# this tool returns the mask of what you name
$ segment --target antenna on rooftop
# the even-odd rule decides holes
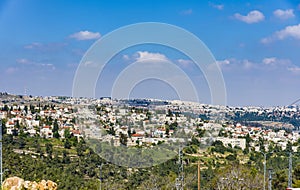
[[[24,96],[27,96],[27,89],[25,85],[24,88]]]

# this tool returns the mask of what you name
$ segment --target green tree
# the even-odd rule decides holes
[[[294,184],[293,187],[299,188],[300,186],[300,164],[297,164],[295,168],[294,169],[293,175],[294,181],[293,179]]]
[[[79,157],[84,156],[84,151],[85,153],[86,148],[82,142],[78,143],[78,145],[76,146],[76,150],[77,154]]]
[[[35,143],[36,148],[35,146],[36,150],[36,152],[40,154],[42,151],[40,144],[37,140]]]
[[[59,128],[58,122],[57,119],[55,119],[53,125],[53,129],[52,130],[54,138],[59,138],[60,136],[58,132]]]
[[[28,111],[28,106],[26,105],[25,104],[24,109],[24,110],[27,115]]]
[[[20,137],[18,140],[19,148],[21,149],[25,148],[26,145],[26,141],[24,137]]]
[[[171,110],[169,108],[168,111],[167,115],[168,117],[172,117],[173,115]]]
[[[71,133],[69,128],[65,128],[67,129],[64,129],[64,138],[67,139],[71,138]]]
[[[211,188],[216,189],[238,190],[242,189],[261,190],[263,186],[263,178],[262,174],[258,173],[254,168],[248,167],[242,165],[236,164],[232,165],[230,165],[224,168],[217,170],[216,175],[210,184]]]
[[[7,111],[5,112],[9,111],[9,107],[5,104],[3,108],[2,107],[2,111]]]
[[[128,140],[127,135],[126,135],[122,133],[120,135],[120,143],[125,146],[127,146],[127,142]]]
[[[198,134],[197,136],[201,138],[203,137],[206,131],[205,129],[200,129],[198,126],[196,130]]]
[[[213,146],[211,150],[213,151],[211,152],[217,152],[223,154],[224,154],[227,149],[223,144],[222,141],[216,140],[218,141],[213,142],[212,145]]]
[[[49,143],[46,143],[45,147],[46,145],[46,152],[49,158],[52,158],[53,149],[53,145],[52,144],[48,142]]]
[[[2,135],[6,134],[7,132],[6,124],[7,120],[8,119],[2,119],[1,123],[2,121]]]
[[[71,148],[71,144],[69,140],[70,139],[66,139],[64,143],[64,148],[69,149]]]
[[[279,190],[286,189],[287,185],[288,185],[287,183],[288,179],[287,181],[287,175],[286,170],[279,170],[281,171],[277,171],[274,176],[273,174],[273,179],[272,183],[273,189]]]
[[[71,163],[69,162],[71,161],[67,151],[65,150],[63,150],[63,152],[62,163],[67,164]]]
[[[293,151],[292,148],[292,144],[289,140],[286,147],[286,152],[292,152]]]
[[[236,159],[236,155],[230,154],[227,156],[226,155],[226,159],[230,161],[235,161]]]

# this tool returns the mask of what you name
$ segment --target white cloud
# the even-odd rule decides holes
[[[295,66],[293,67],[289,67],[288,70],[289,71],[295,74],[300,74],[300,67]]]
[[[259,41],[262,43],[265,44],[271,43],[273,41],[273,37],[265,37],[267,38],[263,38]]]
[[[129,55],[124,55],[122,56],[123,60],[127,60],[126,61],[130,59]]]
[[[264,75],[280,74],[281,75],[289,75],[294,74],[298,76],[300,75],[300,66],[296,65],[289,59],[274,57],[270,56],[272,57],[266,57],[259,61],[255,61],[247,59],[228,58],[221,61],[217,61],[217,62],[224,73],[236,74],[240,73],[244,74],[251,73],[260,73]]]
[[[60,50],[64,47],[68,45],[65,43],[51,43],[45,44],[37,42],[34,42],[30,44],[24,46],[24,49],[32,50],[47,51],[56,51]]]
[[[273,41],[278,40],[282,40],[290,37],[295,39],[300,40],[300,24],[296,25],[290,26],[287,26],[285,29],[275,32],[272,36],[268,37],[262,39],[261,42],[265,44],[267,43],[271,43]]]
[[[31,64],[31,61],[25,58],[19,58],[21,59],[17,59],[16,62],[20,64]]]
[[[239,20],[249,24],[256,23],[263,21],[265,17],[263,13],[257,10],[254,10],[250,12],[246,15],[245,16],[238,13],[235,14],[234,17]]]
[[[217,64],[220,66],[225,65],[229,65],[231,61],[229,59],[225,59],[223,60],[217,61]]]
[[[265,64],[268,65],[273,64],[277,61],[276,57],[271,57],[267,58],[265,58],[261,61]]]
[[[178,59],[177,62],[181,65],[185,67],[186,67],[194,63],[192,60],[182,59]]]
[[[99,39],[101,37],[100,33],[96,32],[85,31],[82,31],[75,33],[69,36],[71,38],[73,38],[77,40],[90,40]]]
[[[224,9],[224,5],[222,4],[215,4],[210,2],[209,5],[214,8],[219,10],[223,10]]]
[[[186,9],[188,10],[184,10],[180,12],[182,15],[190,15],[194,12],[193,11],[192,9]]]
[[[48,63],[36,62],[25,58],[21,58],[16,60],[17,63],[22,65],[27,68],[42,68],[54,70],[57,68],[52,64]]]
[[[288,66],[292,65],[291,61],[288,59],[281,59],[274,57],[267,57],[263,59],[262,62],[265,66],[270,66],[268,67],[272,66],[274,68],[281,68],[279,67],[283,68],[282,67],[286,68]]]
[[[293,9],[281,10],[283,9],[278,9],[273,12],[274,16],[275,16],[280,19],[287,19],[295,17],[294,12],[294,10]]]
[[[295,38],[296,39],[300,39],[300,24],[292,26],[288,26],[284,29],[280,31],[276,32],[276,37],[277,35],[278,39],[283,39],[289,37]]]
[[[43,67],[50,68],[51,70],[55,70],[57,68],[52,64],[41,64],[39,65]]]
[[[34,42],[30,44],[29,44],[23,47],[26,49],[33,49],[42,47],[42,44],[38,42]]]
[[[95,66],[96,64],[92,61],[86,61],[86,63],[85,61],[83,65],[86,66],[91,66],[91,65]]]
[[[220,67],[221,68],[228,71],[237,70],[244,70],[257,69],[257,63],[251,61],[247,59],[242,59],[230,58],[226,58],[228,59],[220,60],[216,61],[216,62]]]
[[[139,61],[151,60],[155,59],[153,60],[169,61],[167,57],[163,54],[159,53],[153,53],[146,51],[138,51],[137,54],[136,60]]]

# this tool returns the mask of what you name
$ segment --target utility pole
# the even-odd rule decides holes
[[[183,190],[184,182],[184,172],[182,154],[182,149],[180,146],[178,153],[178,177],[176,178],[175,187],[176,185],[176,190]]]
[[[200,159],[198,162],[198,190],[202,189],[201,188],[201,186],[200,179],[201,181],[200,168]]]
[[[266,186],[265,181],[266,183],[266,153],[263,153],[264,157],[264,176],[263,189],[266,190]]]
[[[269,175],[269,185],[268,189],[271,190],[272,190],[272,169],[268,169]]]
[[[102,187],[102,168],[103,164],[102,162],[100,166],[98,166],[100,169],[100,178],[99,176],[100,180],[100,184],[99,189],[100,190],[102,189],[101,185]]]
[[[3,162],[2,157],[2,119],[0,119],[0,172],[1,178],[0,176],[1,180],[0,178],[1,182],[0,180],[1,185],[0,186],[2,190],[3,176],[3,171],[2,160]]]
[[[291,188],[292,186],[292,152],[290,152],[289,155],[289,163],[288,178],[288,187]]]
[[[271,153],[270,154],[274,152],[271,152],[267,153],[265,152],[261,152],[264,156],[264,166],[263,164],[264,168],[264,177],[263,181],[264,179],[263,184],[263,190],[266,190],[266,170],[267,158],[267,154]]]

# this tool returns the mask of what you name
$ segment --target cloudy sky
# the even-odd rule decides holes
[[[223,73],[227,91],[228,105],[249,105],[266,106],[287,105],[300,97],[300,1],[293,0],[239,0],[210,1],[188,0],[147,0],[143,1],[133,0],[70,1],[50,0],[39,1],[35,0],[1,0],[0,8],[0,90],[16,94],[28,94],[45,96],[50,95],[72,95],[72,87],[74,75],[82,57],[92,44],[119,27],[141,22],[161,22],[178,26],[194,34],[205,43],[214,56]],[[169,61],[179,66],[194,82],[202,102],[210,104],[209,89],[201,72],[196,68],[194,63],[185,55],[172,49],[155,45],[144,45],[130,48],[117,54],[110,62],[97,86],[96,93],[97,97],[110,95],[110,88],[119,73],[131,63],[139,60],[156,58]],[[137,85],[132,92],[132,97],[150,97],[166,99],[176,99],[177,95],[170,85],[157,80],[148,80]]]

